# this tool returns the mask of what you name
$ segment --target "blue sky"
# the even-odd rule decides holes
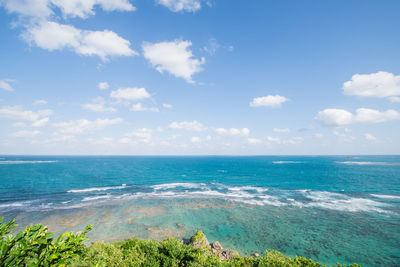
[[[400,146],[400,34],[399,1],[315,1],[139,0],[0,0],[0,154],[63,154],[182,155],[343,154],[398,154]]]

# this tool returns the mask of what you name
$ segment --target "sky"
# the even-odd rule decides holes
[[[257,0],[251,1],[233,0],[0,0],[0,154],[61,155],[309,155],[400,154],[400,1],[338,0]]]

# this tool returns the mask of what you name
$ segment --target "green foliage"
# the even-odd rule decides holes
[[[138,266],[151,267],[164,266],[179,267],[186,266],[197,267],[210,266],[223,267],[227,266],[244,267],[323,267],[320,263],[298,256],[291,258],[273,250],[267,250],[263,257],[236,257],[228,261],[222,260],[205,248],[197,248],[190,244],[185,244],[175,238],[170,238],[160,242],[152,240],[129,239],[111,243],[96,242],[87,248],[83,243],[86,239],[87,232],[91,230],[91,225],[87,226],[84,232],[76,234],[70,233],[61,234],[54,242],[52,233],[48,233],[48,228],[41,225],[32,225],[16,235],[12,235],[12,229],[16,227],[13,220],[6,224],[0,217],[0,266],[84,266]],[[200,242],[207,239],[200,229],[191,239],[192,243]],[[344,265],[337,264],[337,267],[347,267]],[[348,267],[360,267],[355,264]]]
[[[85,246],[83,243],[86,239],[87,232],[91,230],[91,225],[87,226],[85,230],[81,233],[75,234],[67,232],[59,236],[55,242],[53,239],[54,234],[48,232],[48,228],[40,224],[27,227],[21,232],[16,235],[12,235],[12,229],[16,227],[14,219],[7,224],[2,222],[4,218],[0,218],[0,266],[41,266],[64,265],[68,263],[72,259],[81,253]]]

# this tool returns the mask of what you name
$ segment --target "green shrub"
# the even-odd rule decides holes
[[[63,265],[68,263],[72,259],[80,254],[85,249],[85,245],[83,243],[86,239],[87,232],[91,230],[91,225],[87,226],[85,230],[81,233],[75,234],[68,232],[60,235],[54,243],[53,238],[54,234],[48,232],[48,228],[39,224],[27,227],[21,232],[16,235],[12,235],[12,229],[16,227],[14,219],[7,223],[3,223],[3,218],[0,216],[0,266],[40,266]]]

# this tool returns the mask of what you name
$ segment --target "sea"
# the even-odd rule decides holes
[[[57,234],[67,231],[82,231],[86,225],[92,224],[94,229],[89,235],[91,242],[98,241],[109,242],[128,238],[163,239],[170,237],[187,239],[201,228],[211,242],[218,240],[224,248],[237,250],[240,255],[263,254],[266,249],[277,250],[289,256],[301,255],[327,265],[357,263],[366,266],[400,266],[400,156],[9,156],[0,156],[0,216],[8,220],[15,218],[19,231],[28,225],[41,223]]]

